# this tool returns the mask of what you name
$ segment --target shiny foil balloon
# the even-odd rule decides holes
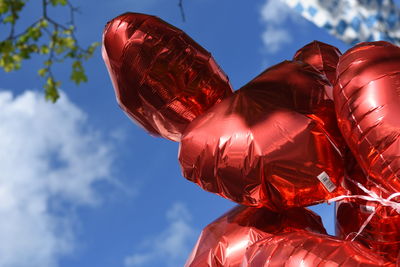
[[[341,52],[336,47],[317,41],[313,41],[297,51],[293,59],[308,63],[314,67],[326,76],[332,85],[334,85],[336,78],[336,67],[338,63]],[[328,98],[333,100],[333,93],[331,89],[327,93]],[[331,86],[327,88],[332,89]]]
[[[297,267],[301,266],[308,267],[376,267],[378,266],[395,267],[395,264],[386,260],[363,246],[357,242],[343,241],[331,236],[302,231],[296,231],[273,236],[264,239],[252,245],[247,251],[242,267],[276,267],[280,266],[289,267]]]
[[[280,233],[304,230],[320,233],[326,233],[319,216],[309,210],[302,208],[295,208],[280,213],[276,213],[264,208],[257,209],[250,207],[237,206],[233,209],[206,227],[202,232],[197,243],[190,256],[185,266],[188,267],[232,267],[239,266],[242,261],[248,247],[259,240],[273,236]]]
[[[361,168],[354,158],[350,154],[346,156],[346,173],[343,185],[349,190],[354,197],[336,203],[336,235],[343,239],[350,240],[354,239],[360,242],[380,255],[392,261],[396,261],[400,252],[400,230],[398,226],[400,223],[400,215],[390,207],[384,207],[378,202],[360,199],[358,196],[369,196],[357,183],[361,184],[365,188],[383,199],[387,199],[391,193],[369,179],[364,174]]]
[[[296,52],[293,58],[294,61],[301,61],[309,64],[315,68],[329,81],[332,86],[324,86],[325,92],[325,102],[324,104],[326,116],[331,118],[335,116],[335,108],[333,100],[333,86],[336,80],[336,67],[338,63],[341,52],[335,47],[319,41],[313,41],[300,49]],[[349,150],[339,130],[335,119],[324,120],[325,127],[329,132],[330,136],[334,141],[336,145],[343,155],[347,155]]]
[[[135,13],[127,13],[117,17],[107,24],[103,36],[103,57],[109,72],[119,104],[129,117],[138,123],[153,135],[159,135],[172,140],[179,141],[181,134],[189,122],[225,97],[231,94],[232,90],[227,77],[219,67],[209,53],[183,32],[158,18],[153,16]]]
[[[390,207],[384,207],[374,202],[358,200],[357,201],[351,202],[342,201],[336,204],[336,235],[343,239],[352,239],[356,236],[356,239],[375,252],[396,263],[400,254],[400,215]],[[358,236],[356,235],[364,223],[366,223],[368,219],[373,212],[375,213],[363,230]]]
[[[338,78],[334,90],[334,97],[339,127],[346,141],[367,177],[377,184],[381,185],[392,193],[400,191],[400,103],[400,48],[386,42],[372,42],[359,44],[348,51],[340,58],[337,69]]]
[[[201,186],[205,190],[216,193],[238,203],[250,206],[265,206],[278,211],[283,208],[312,205],[345,192],[340,186],[343,176],[343,157],[335,140],[336,132],[336,120],[331,101],[326,101],[325,87],[331,85],[316,69],[306,63],[286,61],[268,69],[229,98],[216,105],[191,123],[185,131],[181,143],[179,158],[185,177]]]

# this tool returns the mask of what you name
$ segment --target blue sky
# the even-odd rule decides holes
[[[182,177],[177,159],[178,143],[152,137],[130,121],[118,107],[110,80],[98,48],[94,58],[85,64],[90,82],[77,86],[68,81],[70,65],[57,66],[56,75],[63,80],[62,89],[64,93],[56,105],[43,101],[42,82],[37,73],[44,59],[36,57],[25,63],[20,71],[13,73],[0,72],[0,216],[7,219],[0,222],[0,265],[6,267],[30,266],[35,267],[85,267],[182,266],[202,228],[232,207],[233,203],[202,190]],[[316,39],[336,46],[343,52],[349,47],[274,1],[186,0],[184,4],[187,21],[183,23],[175,0],[126,0],[104,1],[76,1],[81,11],[76,18],[78,40],[85,44],[100,40],[105,22],[120,14],[129,11],[153,14],[182,29],[211,53],[229,77],[236,90],[256,76],[266,67],[291,58],[297,49]],[[333,207],[324,205],[314,208],[323,218],[328,231],[333,232]],[[29,6],[22,18],[27,23],[39,13],[37,2]]]

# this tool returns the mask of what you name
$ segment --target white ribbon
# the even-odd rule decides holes
[[[357,195],[341,196],[330,199],[327,201],[329,204],[333,202],[338,201],[345,199],[361,199],[363,200],[377,202],[384,206],[393,208],[396,212],[400,214],[400,203],[391,200],[396,197],[400,196],[400,192],[393,193],[389,197],[385,198],[379,196],[374,192],[366,188],[361,184],[350,179],[348,179],[356,185],[363,191],[368,195]],[[356,234],[351,240],[352,241],[353,241],[360,235],[376,213],[375,209],[364,222],[357,233]]]

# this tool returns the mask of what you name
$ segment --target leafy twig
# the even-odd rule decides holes
[[[16,70],[20,68],[23,60],[30,58],[32,54],[48,55],[44,62],[44,66],[37,73],[47,81],[44,86],[46,99],[55,102],[59,96],[58,90],[62,82],[56,80],[52,70],[54,63],[62,62],[65,60],[72,60],[72,69],[70,79],[77,84],[88,81],[82,64],[83,60],[90,59],[99,43],[94,43],[86,48],[81,47],[75,35],[76,29],[74,18],[75,13],[79,11],[77,7],[73,6],[70,0],[42,0],[42,14],[36,21],[17,34],[15,32],[15,26],[19,18],[19,14],[28,0],[0,0],[0,24],[10,25],[10,31],[8,37],[0,42],[0,66],[6,71]],[[60,23],[50,16],[48,10],[57,6],[64,6],[70,14],[70,20],[66,23]]]

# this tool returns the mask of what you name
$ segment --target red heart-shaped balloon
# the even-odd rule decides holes
[[[359,44],[345,53],[340,59],[337,69],[337,80],[334,90],[334,97],[339,127],[346,141],[368,179],[393,193],[400,191],[400,71],[400,48],[387,42],[372,42]]]
[[[186,263],[185,267],[201,267],[205,266],[209,267],[238,266],[242,263],[245,254],[248,247],[260,240],[283,233],[301,230],[323,234],[326,234],[320,217],[308,209],[302,208],[296,208],[276,213],[264,208],[257,208],[238,206],[204,228],[193,250]]]
[[[332,101],[325,98],[325,87],[331,84],[312,66],[298,61],[294,62],[287,61],[270,68],[238,91],[231,97],[218,104],[189,124],[182,138],[179,157],[184,176],[208,191],[216,193],[241,204],[253,206],[265,206],[278,211],[283,208],[313,205],[344,192],[340,186],[343,176],[343,165],[342,156],[334,140],[332,132],[336,132],[336,120]]]
[[[376,202],[360,200],[354,201],[351,202],[343,201],[336,204],[336,235],[343,239],[351,240],[354,238],[378,254],[385,257],[391,261],[396,262],[398,258],[400,250],[400,231],[399,227],[400,221],[400,215],[392,207],[385,207]],[[360,228],[365,224],[364,230]],[[357,235],[360,229],[363,230]]]
[[[246,253],[244,261],[241,266],[252,267],[268,267],[275,266],[296,267],[300,266],[351,267],[377,267],[375,266],[395,267],[395,264],[385,259],[374,253],[357,242],[341,240],[331,236],[318,234],[304,231],[295,231],[274,236],[267,238],[256,243],[249,247]]]
[[[342,53],[336,47],[317,41],[313,41],[297,51],[294,56],[293,60],[298,60],[310,64],[318,70],[325,75],[332,85],[336,82],[336,67],[340,57]],[[333,94],[331,90],[327,91],[327,96],[331,99],[333,99]]]
[[[182,31],[154,16],[135,13],[127,13],[117,17],[107,24],[103,37],[103,57],[111,77],[119,104],[129,117],[138,123],[153,135],[159,135],[178,142],[188,123],[216,103],[220,102],[223,98],[232,94],[232,90],[227,77],[218,66],[210,54]]]

